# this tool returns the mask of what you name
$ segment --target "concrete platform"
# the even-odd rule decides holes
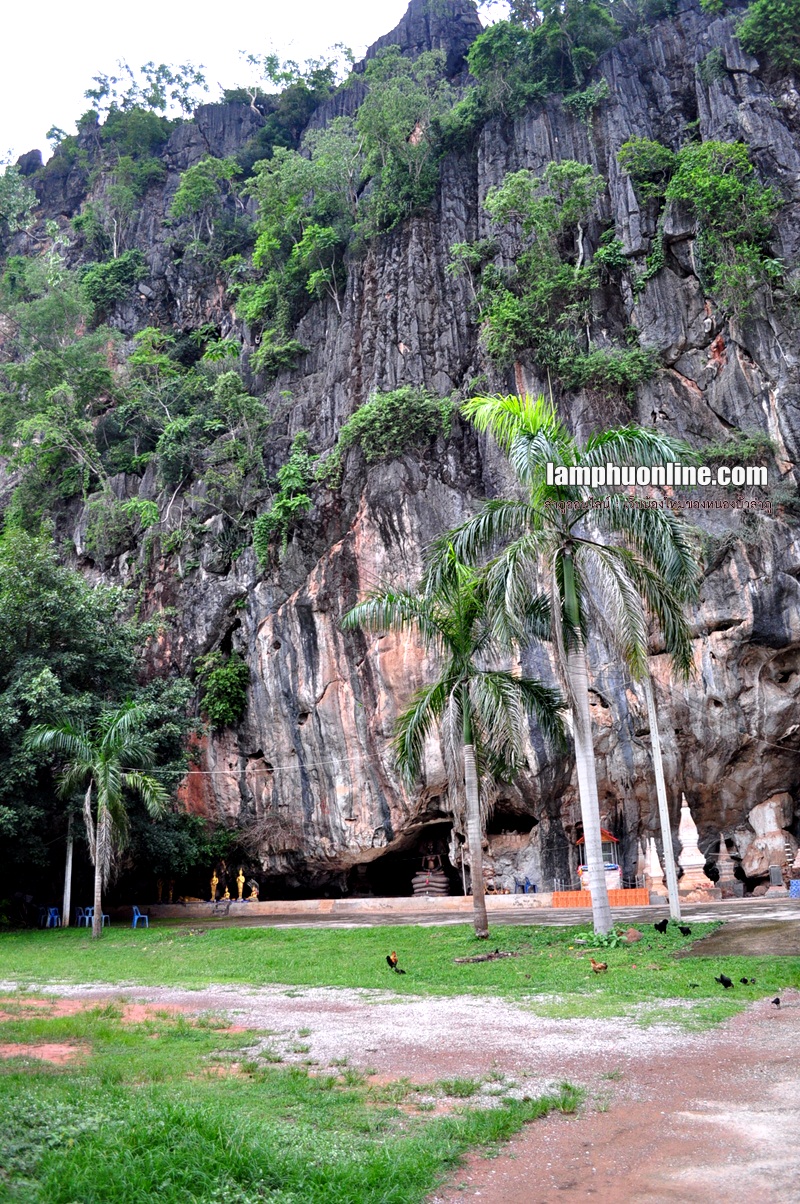
[[[264,901],[256,904],[234,901],[210,903],[155,905],[145,908],[155,922],[180,923],[210,923],[215,926],[297,926],[330,927],[413,925],[447,925],[470,923],[472,915],[472,898],[463,896],[442,898],[408,898]],[[573,926],[590,920],[587,911],[552,907],[550,894],[508,895],[487,896],[487,910],[491,923]],[[794,921],[800,924],[800,900],[785,899],[739,899],[682,905],[682,914],[687,921]],[[620,925],[650,924],[670,915],[666,904],[613,908],[614,922]],[[113,922],[130,922],[130,909],[119,909],[119,915],[112,915]]]
[[[359,917],[369,914],[385,915],[434,913],[446,916],[470,916],[474,907],[471,896],[447,896],[443,897],[400,897],[291,900],[267,900],[255,902],[232,900],[178,904],[155,904],[146,909],[152,918],[205,920],[225,918],[252,919],[256,917],[334,918]],[[508,895],[486,895],[486,904],[488,913],[510,910],[523,914],[532,913],[552,906],[552,895],[547,893]]]

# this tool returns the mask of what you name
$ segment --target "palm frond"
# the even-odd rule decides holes
[[[25,746],[33,751],[48,751],[88,763],[92,761],[91,742],[85,727],[66,723],[55,727],[39,724],[32,726],[25,737]]]
[[[99,863],[102,885],[106,886],[110,876],[112,857],[112,818],[107,808],[98,801],[98,813],[96,829],[95,855],[94,862],[97,867]]]
[[[661,433],[651,428],[631,424],[625,427],[602,431],[590,436],[580,454],[579,464],[590,467],[603,466],[607,463],[618,465],[652,466],[672,462],[695,463],[699,455],[682,440]]]
[[[647,670],[648,642],[647,620],[642,599],[632,580],[631,570],[636,562],[629,550],[595,544],[579,542],[575,546],[575,555],[581,566],[582,575],[589,588],[583,592],[591,600],[596,619],[608,638],[637,679]]]
[[[465,800],[464,793],[463,758],[463,732],[464,720],[461,688],[450,689],[442,715],[440,726],[441,742],[448,782],[448,794],[453,812],[463,821]]]
[[[119,706],[102,712],[97,723],[97,731],[99,738],[99,747],[107,754],[120,749],[131,734],[142,729],[146,720],[146,714],[143,707],[129,698]]]
[[[91,778],[92,763],[81,760],[73,760],[65,766],[58,776],[58,795],[63,798],[68,798],[78,790],[84,787],[87,777]]]
[[[698,559],[694,545],[695,538],[689,525],[669,509],[651,509],[634,505],[623,495],[611,495],[604,510],[595,512],[594,517],[598,527],[622,536],[625,541],[638,552],[641,558],[655,569],[675,592],[687,602],[696,598],[699,581]]]
[[[149,814],[154,818],[160,818],[167,812],[169,801],[169,795],[162,783],[155,778],[137,771],[126,771],[121,776],[121,783],[126,788],[138,794],[141,798]]]
[[[548,551],[552,553],[553,539],[549,533],[543,531],[523,536],[509,544],[502,553],[489,563],[486,570],[486,607],[491,619],[495,638],[500,648],[508,648],[516,644],[523,645],[550,637],[550,602],[546,594],[541,592],[541,583],[547,584],[547,571]]]
[[[436,592],[449,571],[449,559],[451,552],[468,564],[477,564],[497,546],[531,532],[540,525],[537,511],[525,501],[494,499],[485,503],[477,514],[454,528],[432,544],[429,551],[424,581],[425,590]]]
[[[84,794],[83,805],[83,815],[87,839],[92,863],[94,864],[95,860],[95,842],[96,838],[94,822],[92,814],[92,795],[93,783],[91,780]]]
[[[136,769],[147,770],[153,766],[155,757],[151,733],[133,730],[127,734],[118,751],[119,760],[122,765]]]
[[[409,705],[397,719],[394,742],[397,767],[407,785],[411,785],[418,777],[421,767],[425,743],[434,725],[443,715],[453,685],[446,677],[417,692]]]
[[[364,629],[375,632],[397,631],[409,628],[416,629],[427,644],[437,646],[443,643],[442,624],[433,602],[423,594],[405,590],[386,589],[371,592],[342,617],[341,625],[344,630]]]
[[[656,620],[673,667],[681,680],[687,680],[694,670],[694,661],[691,631],[685,612],[682,598],[666,584],[661,576],[648,565],[634,558],[628,566],[628,572],[648,611]]]
[[[485,396],[473,398],[464,404],[462,411],[481,433],[489,432],[503,450],[508,453],[515,439],[522,435],[533,437],[541,436],[556,445],[569,443],[571,438],[552,405],[540,394],[535,398],[527,394],[522,398],[516,395],[504,396]]]
[[[534,720],[547,744],[555,751],[563,751],[566,747],[566,735],[564,725],[564,716],[565,702],[559,691],[542,683],[539,679],[524,677],[514,678],[516,688],[520,691],[522,707],[528,717]]]
[[[513,689],[510,674],[499,671],[486,671],[473,674],[469,684],[469,695],[476,737],[474,743],[484,756],[491,754],[494,759],[506,765],[506,773],[513,774],[519,766],[525,730],[525,719],[519,692]]]
[[[563,707],[563,700],[557,691],[536,679],[516,676],[507,670],[488,670],[474,676],[470,683],[470,695],[474,712],[480,731],[480,748],[506,763],[512,774],[520,767],[528,717],[535,720],[544,738],[552,745],[562,747],[564,742],[563,724],[560,713]]]

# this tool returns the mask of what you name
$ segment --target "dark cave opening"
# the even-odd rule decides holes
[[[347,881],[348,894],[357,897],[412,897],[412,877],[426,867],[431,858],[446,875],[451,896],[464,894],[460,873],[450,862],[448,851],[452,825],[452,820],[435,820],[410,831],[396,847],[370,862],[357,865],[350,870]]]
[[[530,813],[524,813],[504,807],[498,803],[494,808],[489,818],[486,829],[486,835],[519,834],[529,834],[540,821]]]

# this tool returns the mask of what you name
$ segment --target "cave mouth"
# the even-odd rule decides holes
[[[540,821],[531,814],[518,811],[496,804],[487,823],[486,832],[487,836],[495,836],[507,834],[529,834]]]
[[[450,895],[464,895],[460,872],[451,863],[448,852],[452,829],[452,820],[438,820],[421,825],[407,834],[396,847],[372,861],[354,866],[348,874],[347,889],[350,897],[412,897],[412,877],[426,867],[430,859],[438,860],[438,867],[447,875]]]

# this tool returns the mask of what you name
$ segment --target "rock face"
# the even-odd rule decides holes
[[[414,583],[428,541],[504,488],[507,473],[497,452],[457,421],[453,436],[423,453],[367,468],[357,451],[348,452],[341,491],[318,490],[315,507],[281,560],[262,574],[250,549],[232,564],[211,555],[212,530],[194,568],[163,554],[150,572],[147,597],[151,611],[173,606],[177,619],[154,653],[154,668],[189,668],[195,656],[219,647],[240,649],[252,671],[247,714],[239,727],[204,740],[183,793],[188,805],[245,828],[270,890],[330,888],[402,890],[420,864],[414,857],[429,834],[450,835],[443,761],[435,741],[430,741],[423,782],[409,792],[393,768],[390,742],[395,718],[433,668],[413,639],[341,633],[339,619],[361,594],[381,581]],[[616,151],[633,134],[679,146],[693,122],[704,139],[744,140],[761,175],[784,196],[774,248],[790,273],[800,266],[800,97],[788,81],[769,87],[756,63],[736,43],[731,18],[711,19],[691,0],[678,0],[677,16],[616,46],[600,63],[610,92],[587,125],[554,96],[513,121],[490,121],[474,153],[447,158],[436,207],[376,240],[350,266],[343,313],[319,301],[296,334],[309,353],[263,393],[275,414],[274,467],[284,460],[289,436],[307,429],[314,450],[330,448],[343,421],[376,390],[422,384],[437,395],[544,387],[531,363],[506,376],[487,363],[471,313],[468,283],[446,274],[449,246],[489,232],[482,201],[507,172],[525,167],[539,173],[552,159],[574,158],[591,164],[610,179],[605,208],[630,256],[642,264],[656,222],[617,165]],[[671,677],[665,655],[654,653],[652,668],[674,826],[686,791],[704,852],[780,791],[782,831],[791,828],[800,781],[800,530],[780,506],[770,515],[725,509],[696,514],[709,547],[708,566],[693,621],[695,673],[685,685]],[[697,442],[722,439],[732,427],[768,433],[781,471],[791,481],[800,452],[797,325],[788,307],[764,295],[744,323],[727,323],[713,309],[694,270],[694,230],[679,211],[666,214],[667,264],[637,297],[624,291],[612,301],[621,319],[660,352],[662,368],[632,404],[613,412],[604,398],[583,391],[558,398],[561,408],[578,434],[633,419]],[[168,179],[148,193],[134,234],[150,270],[138,297],[113,319],[128,333],[147,323],[171,322],[187,330],[209,320],[249,341],[220,283],[172,262],[163,223],[181,171],[206,153],[226,155],[250,137],[257,119],[245,105],[205,106],[173,135],[164,152]],[[645,702],[605,647],[591,641],[592,705],[603,825],[618,835],[623,876],[635,876],[640,842],[658,831]],[[497,802],[495,832],[519,838],[495,841],[497,883],[512,889],[515,875],[548,885],[575,872],[580,814],[571,758],[549,755],[533,729],[527,771]],[[398,44],[405,54],[444,48],[454,74],[481,25],[467,0],[413,1],[399,28],[375,45]],[[86,172],[54,161],[37,183],[47,215],[72,216],[86,193]],[[694,67],[713,50],[721,53],[726,69],[706,85]],[[527,652],[523,668],[555,680],[545,652]],[[767,873],[754,841],[746,872]],[[124,582],[134,566],[120,560],[108,572]],[[135,487],[144,498],[158,495],[147,475]],[[451,865],[460,857],[458,836],[451,838]]]
[[[768,874],[770,866],[780,866],[788,880],[790,866],[798,848],[797,842],[788,830],[793,818],[794,801],[789,793],[782,792],[753,807],[749,812],[748,821],[756,836],[750,841],[742,858],[742,868],[748,877],[762,877]]]

